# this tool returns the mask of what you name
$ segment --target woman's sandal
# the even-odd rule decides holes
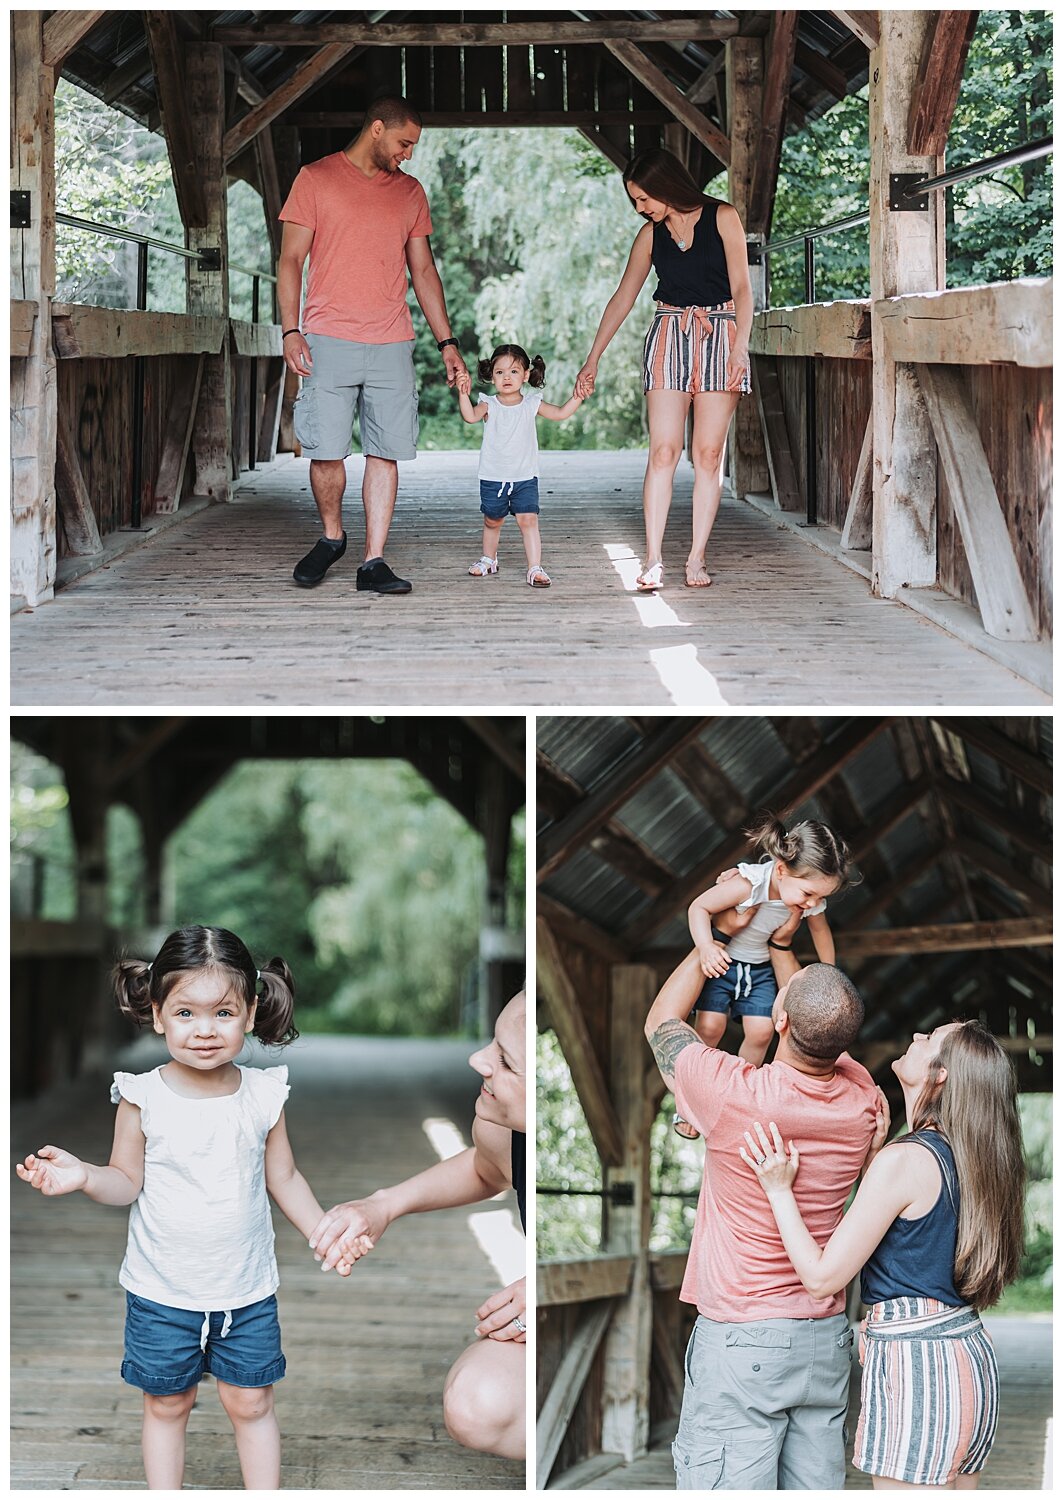
[[[663,562],[659,561],[645,568],[636,579],[636,590],[643,592],[653,592],[663,587]]]
[[[693,562],[688,560],[685,564],[685,585],[689,588],[703,588],[711,586],[712,580],[708,573],[704,563]],[[704,583],[698,582],[696,575],[703,574],[705,579]],[[692,581],[692,574],[695,575]]]
[[[547,587],[551,586],[551,580],[541,565],[537,565],[528,569],[526,579],[529,586],[536,587]]]
[[[498,574],[498,563],[497,558],[488,558],[485,554],[475,563],[468,568],[469,576],[482,577]]]

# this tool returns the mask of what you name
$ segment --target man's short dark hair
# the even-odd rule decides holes
[[[388,95],[374,100],[367,107],[362,129],[367,129],[375,120],[380,120],[387,129],[396,129],[409,122],[421,129],[422,123],[421,116],[404,97]]]
[[[806,1057],[820,1061],[833,1061],[852,1046],[858,1036],[864,1015],[863,1002],[854,984],[839,968],[828,964],[812,964],[801,970],[790,983],[783,1005],[789,1019],[789,1038],[792,1045]]]

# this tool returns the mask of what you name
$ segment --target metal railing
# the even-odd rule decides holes
[[[147,311],[148,283],[148,251],[153,248],[187,260],[196,261],[200,270],[220,270],[220,255],[217,249],[195,250],[118,226],[102,224],[58,211],[55,216],[57,224],[103,237],[131,242],[137,244],[137,284],[135,310]],[[131,527],[138,530],[142,524],[144,356],[135,356],[133,377],[133,450]],[[245,267],[230,261],[227,270],[252,277],[252,322],[258,322],[260,310],[260,282],[271,283],[271,321],[275,321],[275,275],[258,269]],[[257,393],[257,360],[251,359],[248,437],[250,470],[256,467],[257,432],[256,423]]]
[[[1049,155],[1053,149],[1053,137],[1049,135],[1035,142],[956,168],[930,179],[911,173],[892,181],[891,208],[895,211],[916,211],[927,208],[928,194],[946,189],[960,182],[978,179],[1004,167],[1017,165]],[[815,240],[870,222],[869,210],[750,248],[758,260],[764,259],[766,298],[770,284],[770,254],[798,245],[804,246],[805,301],[810,304],[816,302],[816,275]],[[815,436],[816,429],[815,364],[809,357],[806,367],[806,525],[818,525],[818,507]]]

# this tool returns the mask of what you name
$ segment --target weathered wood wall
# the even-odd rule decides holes
[[[1005,515],[1021,573],[1043,639],[1052,636],[1051,523],[1052,461],[1052,372],[1050,368],[1032,369],[1001,365],[983,366],[959,366],[973,407],[988,462]],[[939,585],[950,594],[975,605],[975,593],[944,473],[939,465],[937,524]]]
[[[574,1411],[552,1472],[557,1477],[582,1461],[601,1452],[604,1379],[604,1340],[595,1356],[582,1393]],[[536,1409],[540,1410],[578,1326],[589,1304],[572,1304],[545,1308],[539,1315],[537,1333],[537,1390]]]
[[[870,361],[816,358],[817,445],[817,506],[819,521],[840,528],[844,522],[871,403],[871,366]],[[807,465],[805,360],[796,358],[780,358],[776,361],[791,451],[802,496],[807,492]]]

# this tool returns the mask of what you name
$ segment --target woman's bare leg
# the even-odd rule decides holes
[[[443,1392],[444,1419],[448,1432],[458,1442],[470,1448],[510,1459],[523,1460],[526,1450],[526,1419],[525,1402],[526,1346],[512,1341],[499,1341],[486,1338],[462,1352],[451,1368]]]
[[[686,568],[688,585],[705,588],[711,581],[705,567],[705,552],[720,504],[722,481],[722,469],[727,433],[739,400],[738,393],[704,392],[694,397],[694,416],[692,454],[695,473],[692,512],[692,545]]]
[[[649,391],[646,396],[649,422],[650,448],[643,490],[643,499],[646,539],[644,569],[661,560],[664,534],[672,497],[674,474],[683,450],[686,420],[692,398],[684,392],[670,391]]]

